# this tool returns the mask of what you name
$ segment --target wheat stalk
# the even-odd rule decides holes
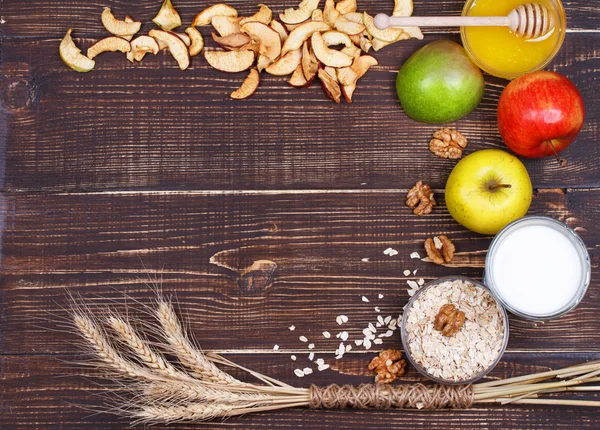
[[[110,315],[107,319],[107,324],[111,326],[122,342],[126,344],[145,365],[163,375],[169,378],[185,380],[189,380],[193,379],[188,375],[176,369],[172,364],[165,360],[163,356],[152,350],[142,338],[136,333],[131,325],[119,316]]]
[[[257,412],[313,405],[312,391],[304,388],[295,388],[279,381],[238,365],[213,352],[209,358],[196,347],[183,328],[170,302],[160,296],[153,312],[160,325],[159,333],[164,339],[165,352],[174,354],[185,367],[191,370],[191,375],[178,369],[166,359],[162,352],[154,350],[143,336],[139,335],[127,320],[111,313],[105,320],[120,342],[128,347],[143,366],[123,356],[112,344],[104,329],[84,306],[74,306],[72,313],[73,323],[79,333],[98,360],[99,368],[139,381],[122,385],[132,395],[128,398],[118,397],[119,403],[109,411],[134,419],[133,423],[170,423],[182,421],[203,421],[215,418],[223,418]],[[596,407],[600,406],[600,401],[572,399],[540,398],[541,395],[565,392],[589,392],[600,391],[600,386],[580,386],[584,384],[600,382],[600,360],[556,370],[472,385],[471,391],[474,404],[486,404],[564,405]],[[212,361],[245,371],[261,380],[265,385],[243,383],[217,367]],[[395,392],[383,386],[377,394],[387,399]],[[380,404],[377,399],[364,399],[366,407]],[[436,393],[432,386],[427,391],[432,397]]]
[[[180,323],[178,319],[171,303],[159,298],[155,314],[162,328],[162,334],[166,341],[170,350],[179,359],[182,364],[190,369],[193,375],[201,379],[219,384],[232,385],[240,385],[242,383],[228,374],[222,371],[210,361],[206,357],[203,353],[194,347]]]
[[[90,318],[84,315],[77,314],[73,316],[73,321],[79,333],[87,342],[97,356],[108,368],[131,378],[152,381],[156,380],[155,376],[141,367],[122,357],[112,346],[108,341],[102,329]]]

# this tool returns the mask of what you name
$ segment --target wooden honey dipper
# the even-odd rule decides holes
[[[555,23],[554,17],[547,7],[538,3],[532,2],[520,6],[514,9],[506,16],[499,16],[491,17],[481,16],[441,17],[391,17],[385,14],[379,14],[375,16],[374,21],[375,26],[380,30],[384,30],[390,27],[408,27],[415,26],[428,27],[451,26],[482,26],[509,27],[515,34],[528,40],[538,38],[549,35],[554,29]]]

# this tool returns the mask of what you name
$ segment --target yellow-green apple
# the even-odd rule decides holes
[[[474,152],[463,159],[455,166],[448,179],[445,190],[445,197],[447,208],[454,219],[463,226],[475,232],[482,234],[495,234],[505,226],[513,221],[526,215],[532,199],[533,190],[531,181],[526,168],[517,157],[504,151],[495,149],[489,149]]]
[[[518,155],[530,158],[536,158],[554,155],[560,160],[558,153],[566,148],[573,142],[583,126],[585,115],[584,101],[575,85],[566,77],[558,73],[546,71],[542,71],[522,76],[509,83],[501,95],[498,108],[498,122],[500,133],[507,146]]]

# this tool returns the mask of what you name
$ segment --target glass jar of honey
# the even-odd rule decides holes
[[[463,46],[473,61],[483,70],[492,75],[507,79],[513,79],[524,74],[530,73],[544,69],[552,60],[559,51],[564,40],[566,29],[566,19],[565,12],[560,0],[467,0],[463,12],[463,16],[506,16],[514,9],[522,4],[534,2],[545,5],[554,16],[555,27],[552,32],[538,39],[528,40],[516,35],[507,27],[461,27],[461,35]]]

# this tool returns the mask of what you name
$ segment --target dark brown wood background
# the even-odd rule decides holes
[[[65,316],[67,290],[99,303],[121,307],[124,292],[146,303],[152,298],[145,279],[162,271],[164,292],[175,293],[204,349],[219,351],[248,366],[295,385],[368,382],[372,377],[365,367],[373,352],[352,351],[329,370],[298,379],[292,369],[308,361],[299,334],[319,339],[322,329],[336,330],[334,319],[340,312],[350,316],[350,333],[358,333],[375,315],[370,304],[361,303],[360,296],[386,295],[376,303],[387,313],[397,314],[407,299],[404,269],[417,269],[426,280],[453,273],[481,278],[485,252],[491,239],[466,231],[450,218],[441,192],[454,162],[437,159],[426,148],[434,127],[413,122],[399,108],[394,90],[395,72],[417,47],[439,38],[458,40],[457,31],[427,30],[425,40],[398,43],[375,54],[381,64],[360,80],[354,105],[330,103],[317,85],[301,91],[290,88],[284,79],[265,75],[258,92],[246,101],[233,101],[227,96],[245,77],[218,73],[197,56],[189,70],[181,72],[167,52],[133,66],[118,54],[103,54],[93,72],[79,75],[61,64],[57,47],[67,28],[72,27],[82,47],[105,35],[99,19],[103,6],[111,6],[118,17],[128,14],[149,24],[161,1],[2,0],[0,33],[0,227],[2,234],[0,301],[0,429],[115,429],[129,426],[111,415],[91,415],[74,404],[97,404],[102,390],[82,369],[68,364],[82,359],[73,334],[55,331],[57,318]],[[587,0],[565,1],[569,22],[567,41],[550,68],[571,77],[584,95],[588,110],[586,125],[576,143],[564,153],[569,166],[562,168],[551,159],[525,161],[537,192],[530,213],[555,217],[576,229],[589,247],[593,266],[592,284],[582,304],[566,317],[539,325],[512,318],[509,350],[491,377],[498,378],[567,365],[600,357],[600,227],[600,109],[597,102],[600,98],[600,6]],[[598,428],[599,413],[589,408],[481,407],[466,411],[327,411],[291,410],[212,423],[202,428],[310,429],[323,428]],[[468,153],[481,148],[504,148],[495,124],[496,104],[506,81],[487,76],[486,96],[478,110],[455,125],[470,138]],[[456,262],[444,268],[408,258],[428,236],[443,233],[454,239],[459,250]],[[260,258],[273,260],[280,266],[271,287],[251,294],[238,288],[238,272]],[[441,204],[430,216],[419,218],[403,205],[405,192],[419,179],[437,189]],[[415,14],[460,14],[462,0],[417,0]],[[186,23],[209,2],[177,0],[176,4]],[[361,0],[358,7],[373,13],[391,10],[390,0]],[[253,2],[229,1],[245,16],[256,10]],[[316,341],[319,355],[335,350],[336,342]],[[279,0],[268,4],[278,13],[295,2]],[[400,253],[393,258],[382,254],[390,245]],[[384,346],[400,347],[400,336],[394,336]],[[295,364],[288,358],[292,352],[301,357]],[[411,369],[408,380],[420,379]]]

